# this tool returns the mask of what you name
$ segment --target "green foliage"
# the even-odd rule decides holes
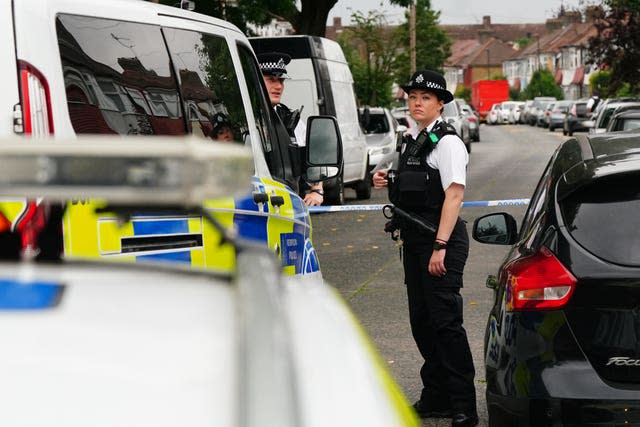
[[[501,74],[493,74],[495,75],[491,76],[490,80],[507,80],[507,77],[505,75]]]
[[[509,94],[510,100],[516,101],[523,100],[522,94],[520,90],[512,87],[510,87],[509,90]]]
[[[466,87],[463,85],[458,85],[455,91],[454,96],[456,98],[462,98],[466,100],[470,105],[471,101],[471,89]]]
[[[418,70],[428,69],[441,72],[446,59],[450,56],[451,41],[443,30],[438,26],[439,12],[432,10],[429,0],[417,0],[416,5],[416,66]],[[399,38],[399,45],[405,47],[402,52],[398,53],[396,57],[396,71],[395,76],[396,80],[403,83],[409,80],[411,74],[410,67],[409,36],[408,13],[407,14],[407,21],[398,27],[397,37]],[[396,1],[391,3],[402,5],[403,1]]]
[[[598,34],[589,41],[589,51],[592,63],[604,65],[611,71],[609,78],[609,94],[617,93],[620,89],[625,92],[636,93],[640,92],[640,38],[638,34],[640,30],[640,0],[603,0],[606,9],[602,10],[595,23]]]
[[[350,15],[354,25],[346,30],[339,36],[338,41],[342,47],[354,78],[356,95],[362,104],[374,106],[389,106],[392,101],[391,87],[393,82],[393,76],[395,53],[398,46],[397,41],[385,27],[385,18],[383,14],[375,10],[370,12],[365,16],[360,10]]]
[[[534,39],[532,38],[523,37],[515,40],[515,44],[517,44],[520,50],[523,50],[524,49],[532,43],[534,42]]]
[[[250,23],[261,25],[268,24],[272,18],[283,19],[291,23],[297,34],[303,34],[325,36],[326,21],[329,12],[338,0],[237,0],[232,4],[227,0],[192,0],[195,4],[195,12],[227,20],[237,26],[245,33],[252,36],[246,24]],[[179,0],[158,0],[163,4],[174,6]],[[300,10],[296,7],[299,2]]]
[[[607,98],[613,95],[609,90],[610,84],[611,72],[607,70],[604,70],[592,73],[589,78],[589,83],[590,89],[592,93],[597,94],[602,98]]]
[[[544,68],[535,71],[532,75],[531,80],[522,93],[525,99],[532,99],[538,96],[551,96],[555,97],[559,100],[563,99],[564,95],[562,90],[556,83],[553,75],[548,69]]]

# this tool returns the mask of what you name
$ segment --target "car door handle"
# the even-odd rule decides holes
[[[281,206],[285,203],[284,198],[283,196],[272,195],[270,198],[271,205],[275,207],[277,207]]]
[[[269,198],[268,194],[261,192],[254,192],[252,193],[253,197],[253,201],[258,204],[263,203],[269,202]]]

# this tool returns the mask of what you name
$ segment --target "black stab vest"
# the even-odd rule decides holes
[[[410,136],[405,136],[402,144],[403,150],[401,151],[399,163],[394,179],[389,179],[389,197],[391,202],[402,209],[428,218],[439,218],[445,196],[439,171],[429,166],[426,160],[428,156],[443,136],[451,134],[456,135],[455,128],[448,123],[437,122],[430,132],[422,131],[415,140]]]

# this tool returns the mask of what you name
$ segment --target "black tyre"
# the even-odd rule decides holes
[[[365,174],[365,178],[362,180],[357,182],[354,186],[356,193],[357,199],[361,200],[364,199],[370,199],[371,197],[372,177],[369,171],[369,163],[367,160],[367,165]]]
[[[555,128],[552,126],[550,124],[548,128],[550,132],[553,132]]]

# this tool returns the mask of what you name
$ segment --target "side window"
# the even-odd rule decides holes
[[[520,233],[520,240],[531,239],[535,236],[535,232],[540,225],[540,222],[545,211],[545,206],[550,188],[553,168],[552,165],[556,156],[554,155],[549,162],[541,178],[531,199],[523,220]],[[526,244],[530,245],[533,241],[530,241]]]
[[[75,133],[124,134],[161,134],[178,135],[186,132],[175,79],[159,26],[72,15],[60,14],[56,20],[57,36],[65,83],[68,111]]]
[[[247,119],[244,109],[238,80],[229,49],[225,38],[193,31],[170,28],[163,28],[167,44],[180,80],[181,92],[184,101],[189,131],[195,135],[216,140],[243,142],[248,133]]]
[[[238,45],[238,51],[240,58],[249,93],[250,100],[254,116],[256,121],[255,125],[262,144],[261,144],[266,154],[272,151],[272,147],[268,136],[269,122],[269,112],[270,106],[265,96],[262,87],[262,77],[259,73],[253,54],[246,46]]]

